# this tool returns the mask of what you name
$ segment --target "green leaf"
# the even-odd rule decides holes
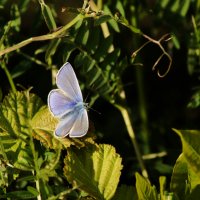
[[[95,26],[99,26],[99,25],[108,21],[112,18],[111,17],[110,15],[102,15],[97,18],[95,18],[94,24]]]
[[[188,175],[188,169],[186,161],[183,154],[181,154],[177,160],[173,170],[172,177],[171,176],[170,190],[176,194],[179,198],[184,199],[187,195],[189,191]]]
[[[188,108],[195,108],[200,107],[200,90],[197,90],[192,96],[190,102],[188,104]]]
[[[33,187],[29,186],[28,185],[27,190],[33,194],[34,196],[38,196],[39,194],[39,192],[37,191],[38,190]]]
[[[187,13],[191,2],[192,1],[184,0],[182,1],[182,5],[180,7],[180,14],[182,17],[186,16]]]
[[[98,146],[88,146],[79,150],[75,149],[68,151],[68,154],[65,159],[64,173],[70,183],[85,191],[95,198],[100,199],[98,200],[104,199],[108,200],[112,198],[114,194],[118,184],[121,171],[122,167],[121,162],[121,158],[115,151],[114,147],[108,145],[102,144]]]
[[[151,185],[148,179],[147,179],[143,177],[138,173],[136,173],[136,189],[138,197],[138,200],[156,200],[158,199],[157,192],[155,186],[151,186]]]
[[[48,5],[46,4],[45,3],[43,0],[40,0],[39,2],[41,6],[42,14],[45,20],[47,26],[50,31],[55,30],[57,28],[56,23],[53,16],[52,11]]]
[[[199,146],[200,138],[200,131],[194,130],[179,130],[173,129],[179,136],[181,138],[183,153],[186,159],[188,166],[189,170],[190,168],[200,179],[200,170],[199,172],[200,166],[200,144]]]
[[[15,191],[13,192],[8,192],[8,193],[4,195],[0,195],[0,198],[7,198],[18,199],[22,200],[20,199],[32,199],[37,197],[37,195],[35,195],[28,191]]]
[[[117,47],[114,51],[108,54],[107,55],[104,60],[102,65],[106,66],[108,65],[112,66],[110,65],[115,65],[116,62],[120,55],[120,49],[118,48]]]
[[[86,45],[86,44],[88,40],[90,31],[89,30],[89,24],[88,24],[89,22],[85,20],[82,24],[80,28],[79,27],[77,35],[75,41],[75,42],[81,45]]]
[[[11,11],[11,18],[13,18],[11,22],[11,27],[12,27],[17,31],[19,32],[20,31],[21,19],[20,13],[17,5],[16,4],[12,4]]]
[[[163,0],[159,2],[161,3],[160,4],[162,8],[165,8],[169,2],[171,0]]]
[[[113,19],[112,19],[108,21],[109,24],[116,32],[120,32],[120,30],[117,22]],[[106,5],[104,5],[104,12],[109,15],[113,17],[113,16],[108,6]]]
[[[119,11],[122,16],[125,17],[125,13],[122,2],[121,1],[117,1],[116,6],[116,7]]]
[[[88,51],[89,52],[93,54],[94,54],[94,53],[97,48],[99,44],[100,36],[100,31],[99,27],[93,27],[90,31],[88,42],[87,41],[86,47]]]
[[[107,54],[109,49],[112,44],[113,40],[112,36],[108,36],[107,38],[102,38],[99,46],[96,51],[94,55],[94,59],[98,61],[99,62],[103,61],[103,60]]]
[[[131,199],[136,200],[137,198],[137,194],[135,188],[132,186],[122,185],[118,188],[117,189],[117,190],[113,198],[111,199],[114,200],[129,200]]]
[[[180,0],[175,0],[172,5],[170,9],[172,12],[177,12],[180,4]]]
[[[161,199],[165,199],[165,195],[166,183],[166,177],[164,176],[160,176],[159,178],[160,192]]]
[[[30,133],[31,135],[29,127],[30,121],[33,117],[38,111],[41,107],[43,103],[42,103],[41,99],[36,96],[36,95],[32,94],[27,90],[28,91],[13,93],[14,92],[9,93],[9,95],[4,98],[3,102],[0,107],[0,128],[4,131],[4,135],[8,135],[12,138],[18,138],[23,139],[27,138]]]
[[[51,58],[55,53],[59,44],[60,44],[61,40],[61,38],[58,38],[51,40],[50,43],[47,48],[45,55],[45,61],[49,64],[51,64]]]

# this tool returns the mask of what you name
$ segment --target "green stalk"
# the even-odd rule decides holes
[[[142,172],[142,175],[146,178],[148,178],[148,174],[144,164],[140,150],[137,142],[136,137],[131,121],[130,115],[128,111],[127,107],[117,104],[114,105],[116,106],[121,113],[125,123],[126,127],[128,133],[134,148],[136,155],[138,161]],[[124,90],[123,90],[120,95],[123,101],[125,101],[125,94]]]
[[[142,140],[144,144],[143,145],[143,152],[144,154],[148,154],[150,152],[149,141],[148,121],[148,119],[146,105],[146,97],[145,92],[144,79],[144,75],[142,70],[140,69],[138,70],[136,70],[136,82],[138,94],[138,98],[139,106],[138,106],[140,118],[141,120],[141,126],[140,124]]]
[[[10,84],[11,88],[14,93],[16,93],[17,90],[16,89],[14,82],[10,73],[6,66],[5,62],[3,61],[1,64],[3,70],[4,70]]]
[[[3,55],[11,52],[21,48],[33,42],[40,41],[51,40],[55,38],[62,37],[62,33],[63,33],[68,29],[71,27],[80,20],[84,18],[85,17],[81,14],[77,15],[76,17],[63,27],[57,31],[50,34],[43,35],[34,37],[32,37],[21,42],[17,44],[7,48],[0,51],[0,56],[2,56]]]
[[[40,185],[39,169],[37,161],[38,156],[35,150],[35,148],[33,138],[31,134],[30,135],[30,145],[33,157],[34,164],[35,170],[36,175],[35,173],[36,178],[35,183],[36,181],[36,188],[39,193],[38,197],[37,195],[37,200],[42,200],[42,198],[40,192],[41,192]]]

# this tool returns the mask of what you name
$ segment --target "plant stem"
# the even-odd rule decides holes
[[[17,90],[16,89],[14,82],[10,73],[6,66],[5,62],[3,62],[5,61],[1,62],[2,69],[4,70],[10,84],[11,88],[14,93],[16,93]]]
[[[37,200],[42,200],[40,192],[41,192],[40,190],[40,186],[39,169],[37,161],[38,156],[35,149],[33,138],[31,134],[30,135],[30,145],[33,157],[34,164],[35,170],[36,175],[35,173],[36,178],[35,182],[36,184],[36,188],[39,193],[38,197],[37,195]],[[31,130],[31,128],[29,129]],[[33,132],[29,132],[31,133]]]
[[[7,48],[0,51],[0,56],[5,55],[3,54],[9,53],[16,50],[21,48],[33,42],[40,41],[51,40],[55,38],[61,37],[62,32],[63,33],[72,26],[79,21],[79,20],[84,18],[85,17],[81,14],[77,15],[76,17],[63,27],[57,31],[50,34],[43,35],[34,37],[32,37],[21,42],[17,44]]]
[[[126,125],[127,130],[132,143],[135,150],[136,156],[140,166],[142,173],[142,175],[146,178],[148,178],[148,174],[143,161],[142,156],[140,152],[140,150],[137,142],[135,133],[133,128],[132,125],[129,113],[128,114],[128,110],[125,106],[117,105],[119,104],[115,105],[120,111],[123,117],[124,121]],[[125,94],[124,90],[122,91],[120,96],[121,96],[124,101],[125,99]]]
[[[139,104],[138,107],[139,115],[141,120],[140,131],[141,129],[141,134],[143,142],[143,153],[145,154],[149,154],[150,152],[149,139],[148,122],[147,110],[146,101],[145,89],[144,80],[144,75],[143,70],[140,69],[136,69],[136,76],[135,74],[136,79],[136,83],[138,95],[138,100]]]

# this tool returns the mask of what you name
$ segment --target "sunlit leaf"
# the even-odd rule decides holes
[[[171,179],[170,187],[171,191],[175,193],[178,197],[180,197],[184,199],[190,191],[188,190],[190,189],[188,183],[189,185],[188,180],[189,176],[188,175],[188,169],[186,161],[183,154],[181,154],[177,160],[175,165],[173,171]]]
[[[96,146],[89,146],[85,148],[81,148],[80,150],[75,149],[68,151],[68,155],[66,156],[65,161],[64,173],[70,183],[79,188],[87,192],[92,196],[98,199],[111,199],[113,196],[117,187],[122,167],[121,162],[121,158],[115,151],[114,147],[107,145],[102,145]]]
[[[191,169],[200,179],[200,170],[199,172],[200,166],[200,144],[199,146],[200,138],[200,131],[194,130],[179,130],[173,129],[179,136],[181,139],[183,151],[183,154],[186,159],[187,165],[188,163],[188,168]]]
[[[136,173],[136,189],[138,197],[138,200],[142,200],[146,199],[151,200],[156,200],[158,199],[157,192],[155,186],[151,186],[151,183],[147,179],[143,177],[138,173]]]
[[[21,92],[13,93],[14,92],[9,93],[9,95],[4,98],[3,102],[0,107],[0,126],[7,135],[9,135],[14,138],[19,138],[23,139],[27,138],[30,133],[29,124],[30,126],[30,119],[32,119],[35,114],[36,114],[43,104],[40,98],[33,94],[29,93],[29,91],[23,91],[25,92]]]

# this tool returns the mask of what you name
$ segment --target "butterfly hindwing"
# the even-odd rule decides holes
[[[70,137],[81,137],[85,135],[87,133],[89,125],[87,112],[86,109],[82,109],[81,111],[80,109],[79,115],[78,115],[74,124],[69,134]]]

